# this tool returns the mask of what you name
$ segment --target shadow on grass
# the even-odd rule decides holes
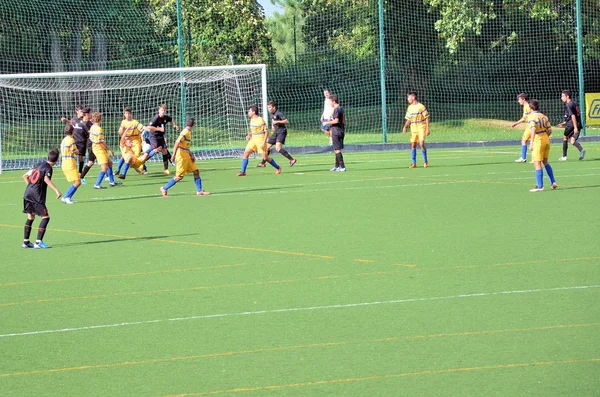
[[[54,248],[58,248],[75,246],[79,246],[83,244],[87,245],[94,244],[103,244],[119,242],[145,241],[150,241],[160,239],[166,239],[173,240],[178,237],[193,236],[198,234],[196,233],[190,233],[188,234],[173,235],[163,236],[151,236],[128,238],[114,238],[98,240],[74,242],[75,243],[59,244],[53,245]]]

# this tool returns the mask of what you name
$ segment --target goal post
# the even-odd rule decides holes
[[[181,68],[20,74],[0,74],[0,170],[24,169],[29,168],[45,157],[48,149],[59,146],[63,136],[64,124],[60,121],[61,117],[72,118],[78,104],[103,114],[102,123],[108,145],[118,149],[118,131],[125,107],[131,107],[135,119],[147,126],[157,112],[159,104],[167,104],[167,113],[183,129],[186,117],[195,117],[195,126],[193,132],[192,149],[199,159],[238,156],[242,153],[248,131],[247,108],[252,105],[258,105],[267,120],[267,97],[266,66],[263,64]],[[167,142],[171,148],[174,143],[175,131],[168,127]]]

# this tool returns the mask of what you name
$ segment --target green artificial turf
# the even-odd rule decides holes
[[[600,232],[600,144],[587,142],[587,159],[578,162],[571,146],[568,162],[558,162],[561,145],[553,145],[550,158],[560,188],[540,193],[529,193],[535,182],[532,164],[515,164],[520,147],[430,150],[430,167],[413,169],[408,169],[409,152],[345,153],[347,173],[332,173],[333,154],[300,156],[293,169],[278,154],[274,157],[283,167],[283,174],[275,175],[272,168],[257,169],[253,158],[246,177],[237,177],[239,158],[198,162],[208,197],[197,197],[191,174],[161,197],[158,188],[168,180],[153,163],[147,176],[131,172],[122,186],[99,191],[86,184],[74,195],[75,205],[64,205],[48,191],[51,219],[45,239],[54,248],[47,250],[20,249],[24,224],[22,171],[0,174],[0,396],[201,396],[206,395],[273,396],[595,396],[600,388],[600,257],[598,239]],[[64,193],[69,186],[57,167],[53,180]],[[87,181],[93,181],[99,169],[93,167]],[[38,218],[31,237],[35,240]]]

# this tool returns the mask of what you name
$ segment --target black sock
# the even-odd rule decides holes
[[[340,168],[345,168],[343,157],[342,153],[340,152],[338,153],[336,153],[336,163],[338,163]]]
[[[563,141],[563,157],[566,157],[567,156],[568,142],[569,141]]]
[[[33,220],[27,219],[25,223],[24,230],[24,241],[29,241],[30,236],[33,222]]]
[[[83,179],[87,173],[91,168],[90,166],[86,165],[85,165],[81,173],[80,174],[80,178],[82,178]]]
[[[80,174],[81,173],[84,165],[84,162],[83,161],[79,161],[79,166],[78,170]]]
[[[37,241],[42,241],[48,224],[50,220],[49,216],[48,218],[42,218],[42,219],[39,226],[38,231],[37,237]]]
[[[170,158],[171,157],[166,154],[163,154],[163,162],[164,170],[168,170],[169,162]]]
[[[282,149],[278,152],[289,160],[293,160],[293,158],[286,150],[282,148]]]

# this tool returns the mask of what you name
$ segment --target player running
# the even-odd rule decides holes
[[[39,163],[32,169],[23,175],[23,179],[27,185],[24,195],[24,207],[23,212],[27,214],[27,218],[24,228],[24,239],[21,247],[26,248],[45,249],[52,247],[43,241],[43,240],[50,217],[46,205],[46,199],[47,187],[50,186],[56,193],[57,199],[61,197],[61,193],[56,187],[51,180],[53,172],[53,167],[56,163],[59,157],[59,149],[53,149],[48,152],[47,160]],[[35,244],[30,243],[30,236],[33,222],[36,215],[42,217],[38,230],[37,238]]]
[[[288,159],[291,167],[298,161],[290,155],[283,147],[288,133],[287,128],[288,120],[282,112],[277,107],[276,103],[273,101],[269,101],[267,105],[272,125],[273,134],[269,136],[267,143],[268,145],[267,154],[270,154],[270,150],[275,144],[276,151]],[[264,159],[259,164],[258,162],[257,167],[265,167],[266,162]]]
[[[196,164],[194,155],[190,151],[192,137],[190,135],[196,121],[192,118],[188,118],[186,121],[186,126],[179,136],[175,143],[172,156],[171,161],[176,161],[176,174],[165,186],[160,188],[161,194],[166,198],[168,194],[167,191],[183,178],[188,173],[193,173],[197,192],[196,194],[200,196],[205,196],[210,194],[210,192],[204,191],[202,187],[202,181]]]
[[[246,172],[249,160],[248,159],[251,153],[258,152],[262,157],[265,162],[269,162],[276,170],[276,174],[281,174],[281,167],[273,159],[268,156],[267,147],[268,130],[265,121],[258,113],[258,106],[253,105],[248,108],[248,115],[250,118],[250,131],[246,138],[248,142],[243,154],[241,170],[236,176],[246,176]]]

